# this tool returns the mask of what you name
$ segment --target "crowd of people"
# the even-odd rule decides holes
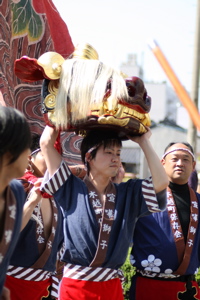
[[[186,142],[172,142],[165,148],[162,160],[158,157],[150,142],[151,130],[147,126],[144,134],[127,137],[133,142],[137,143],[145,155],[150,173],[150,177],[144,179],[136,178],[123,181],[125,171],[120,158],[122,142],[117,132],[110,129],[92,129],[87,132],[81,142],[80,153],[85,168],[82,177],[77,176],[77,168],[70,166],[55,146],[60,130],[53,126],[46,125],[41,136],[37,137],[37,142],[33,139],[29,125],[23,114],[15,108],[0,106],[0,257],[0,300],[33,300],[48,299],[71,300],[123,300],[123,275],[120,269],[127,257],[130,246],[132,246],[130,260],[136,271],[132,279],[129,296],[130,300],[151,300],[200,299],[200,292],[195,276],[200,265],[200,231],[199,218],[200,196],[197,192],[197,186],[194,177],[196,162],[192,146]]]
[[[117,134],[107,130],[90,131],[83,140],[80,149],[83,162],[87,169],[84,180],[75,176],[61,155],[54,146],[59,131],[46,125],[36,149],[31,147],[31,133],[27,122],[22,114],[14,108],[0,107],[1,173],[1,299],[10,299],[34,299],[123,299],[120,268],[125,260],[132,241],[131,262],[136,269],[136,273],[132,280],[130,299],[142,300],[149,299],[200,299],[199,289],[195,278],[200,262],[199,254],[200,238],[198,222],[199,208],[199,195],[188,183],[191,175],[195,169],[195,159],[192,147],[187,143],[172,143],[166,147],[161,162],[153,149],[149,139],[151,135],[149,128],[145,134],[130,138],[139,145],[146,157],[152,177],[145,179],[131,179],[126,182],[122,182],[124,171],[121,164],[120,155],[122,144]],[[168,203],[165,209],[166,194]],[[55,289],[59,287],[59,296]]]

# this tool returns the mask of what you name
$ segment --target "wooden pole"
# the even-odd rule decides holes
[[[150,47],[155,56],[163,69],[168,77],[176,93],[183,105],[187,110],[191,119],[198,130],[200,130],[200,115],[194,103],[191,99],[184,87],[182,85],[178,78],[171,67],[163,53],[158,45],[155,41],[153,41],[149,43]]]

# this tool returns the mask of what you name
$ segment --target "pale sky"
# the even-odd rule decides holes
[[[127,55],[131,53],[138,55],[138,63],[142,64],[144,71],[144,80],[160,82],[168,80],[165,74],[153,54],[148,45],[148,39],[155,39],[184,87],[190,92],[192,79],[195,33],[197,0],[95,0],[53,0],[54,3],[68,27],[74,45],[80,42],[86,42],[94,46],[98,53],[101,61],[116,68],[120,68],[120,65],[127,60]]]

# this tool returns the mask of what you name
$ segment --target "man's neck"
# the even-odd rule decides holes
[[[169,182],[169,187],[171,190],[183,193],[187,190],[189,189],[188,184],[189,183],[182,184],[178,184],[173,182]]]
[[[110,178],[106,178],[101,176],[94,176],[90,173],[88,177],[91,182],[95,187],[96,189],[100,194],[104,194],[105,190],[108,185],[110,181]]]
[[[169,180],[169,184],[170,182],[177,185],[183,186],[189,182],[184,180],[183,182],[183,180],[175,179],[168,178]]]

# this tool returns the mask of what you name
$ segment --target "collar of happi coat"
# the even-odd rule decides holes
[[[167,191],[167,208],[169,216],[171,226],[177,251],[179,263],[178,269],[173,273],[181,275],[186,273],[185,272],[188,267],[190,261],[190,257],[193,249],[196,232],[198,223],[198,219],[199,215],[198,210],[198,202],[197,197],[194,191],[189,186],[190,198],[190,220],[186,244],[185,244],[184,240],[184,236],[182,230],[175,202],[170,188],[168,186]]]
[[[116,196],[116,189],[114,185],[111,180],[105,190],[104,196],[102,199],[96,189],[87,176],[84,179],[84,181],[87,186],[88,190],[88,194],[89,200],[93,208],[98,222],[100,226],[97,249],[93,260],[89,266],[92,267],[101,266],[104,261],[105,261],[110,235],[111,230],[114,219],[115,204]]]
[[[9,248],[11,240],[12,240],[13,230],[15,225],[16,213],[17,210],[16,199],[9,185],[6,190],[5,201],[5,219],[4,226],[3,235],[0,242],[0,265],[3,260],[5,255]]]
[[[37,261],[30,267],[35,268],[43,268],[47,261],[49,257],[52,250],[52,247],[55,236],[58,220],[58,211],[57,206],[53,198],[49,198],[51,199],[42,199],[42,201],[50,201],[53,216],[52,220],[51,229],[51,233],[46,241],[44,234],[44,224],[40,207],[38,204],[34,210],[34,215],[36,215],[39,222],[37,222],[36,229],[36,238],[38,243],[39,253],[41,254]]]

